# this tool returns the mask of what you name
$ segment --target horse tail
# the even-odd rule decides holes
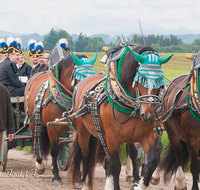
[[[41,145],[41,152],[44,159],[46,159],[46,158],[49,154],[49,153],[51,146],[49,138],[47,131],[47,127],[43,125],[42,124],[41,134],[40,132],[40,137],[41,141],[40,139]]]
[[[97,146],[96,151],[97,149],[96,154],[96,161],[94,162],[101,164],[105,163],[104,162],[104,158],[106,157],[106,154],[100,141],[99,139],[97,143]]]
[[[163,154],[161,162],[161,169],[163,169],[165,170],[164,175],[164,181],[165,183],[170,180],[172,176],[176,171],[178,167],[177,165],[176,156],[174,152],[174,150],[172,144],[171,145],[170,141],[163,151]],[[180,140],[180,145],[181,143],[183,152],[182,154],[182,166],[183,170],[186,170],[189,162],[189,154],[187,146],[187,143],[183,142],[185,141]]]
[[[72,176],[72,184],[74,185],[77,180],[76,180],[78,175],[79,177],[80,175],[80,166],[82,158],[81,154],[81,150],[78,142],[78,135],[76,135],[76,137],[74,141],[73,142],[72,146],[69,151],[68,156],[67,162],[64,168],[64,170],[68,170],[69,168],[68,176],[69,174],[71,178]]]
[[[72,178],[72,184],[74,185],[77,180],[81,180],[76,177],[81,175],[80,169],[80,165],[82,161],[81,149],[80,148],[78,141],[78,135],[76,135],[76,139],[74,141],[72,146],[69,151],[67,163],[66,162],[65,168],[66,170],[69,169],[68,175]],[[94,137],[91,135],[89,143],[90,153],[88,160],[88,171],[89,185],[90,189],[92,189],[94,168],[95,166],[96,149],[98,140]]]

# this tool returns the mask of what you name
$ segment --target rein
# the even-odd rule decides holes
[[[181,90],[191,97],[192,97],[198,101],[200,101],[200,99],[196,97],[196,96],[189,93],[184,89],[177,85],[173,82],[165,77],[165,79],[172,83],[174,85],[179,89]],[[181,85],[183,83],[182,81]],[[190,75],[189,74],[189,76],[190,76]],[[174,93],[174,92],[173,91],[173,93]]]
[[[51,77],[58,83],[59,83],[60,87],[61,85],[72,97],[72,92],[67,89],[61,82],[60,84],[60,81],[55,78],[50,72],[48,72]]]

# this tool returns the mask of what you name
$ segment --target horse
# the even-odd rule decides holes
[[[119,150],[120,144],[127,142],[139,142],[142,146],[144,151],[148,153],[148,171],[144,177],[143,181],[135,185],[134,189],[144,189],[148,186],[152,174],[157,166],[158,161],[156,156],[153,129],[154,125],[153,120],[155,115],[154,110],[154,103],[158,103],[159,99],[159,94],[163,81],[159,80],[160,84],[158,88],[148,87],[144,77],[142,82],[137,76],[140,67],[138,63],[139,61],[143,65],[150,60],[146,57],[153,56],[160,56],[149,46],[141,46],[134,49],[134,51],[128,47],[125,41],[121,47],[126,48],[126,49],[120,58],[117,68],[112,68],[118,63],[114,62],[109,62],[109,71],[110,79],[100,74],[96,74],[88,77],[83,81],[79,83],[74,100],[74,107],[72,116],[72,120],[76,127],[77,135],[69,153],[67,164],[70,163],[69,175],[72,175],[72,183],[75,183],[77,174],[79,174],[81,162],[83,167],[83,177],[82,175],[83,189],[93,189],[93,173],[95,165],[96,145],[99,139],[107,155],[105,159],[106,181],[105,189],[113,189],[112,180],[112,176],[114,181],[114,189],[119,190],[119,176],[121,169],[121,164],[119,158]],[[116,96],[121,98],[121,102],[129,103],[129,105],[133,108],[131,112],[126,112],[126,109],[117,107],[119,106],[112,101]],[[159,58],[162,64],[167,62],[173,55],[165,57]],[[139,176],[134,172],[134,179],[139,182]],[[116,77],[113,73],[118,70],[118,76]],[[109,88],[110,83],[114,83],[113,88]],[[135,97],[139,101],[135,102],[133,97]],[[114,47],[114,50],[118,49],[120,46]],[[112,93],[114,88],[117,92]],[[123,91],[123,95],[119,92]],[[144,56],[139,54],[144,53]],[[121,112],[125,110],[126,113]]]
[[[70,131],[74,129],[73,124],[71,128],[67,125],[50,125],[49,122],[59,118],[63,118],[63,113],[69,110],[72,105],[70,102],[74,88],[77,83],[88,75],[95,73],[92,67],[97,58],[97,52],[90,61],[85,55],[79,55],[75,56],[72,51],[72,55],[67,55],[66,58],[62,59],[56,63],[56,67],[53,67],[56,71],[57,80],[53,75],[53,73],[50,69],[49,72],[37,73],[28,80],[24,94],[25,99],[24,103],[24,107],[26,111],[27,117],[29,120],[29,126],[31,130],[34,141],[32,141],[36,150],[36,169],[39,174],[44,173],[44,165],[42,159],[46,157],[49,153],[50,147],[51,149],[52,162],[53,170],[52,168],[53,176],[52,183],[57,182],[61,183],[62,181],[59,175],[59,170],[57,164],[57,158],[59,153],[59,149],[58,145],[59,141],[59,137],[62,133],[66,131]],[[41,122],[42,126],[36,135],[36,112],[37,105],[34,104],[41,98],[39,97],[43,97],[40,104],[44,104],[43,109],[39,104],[39,113],[37,117],[39,117],[39,122]],[[55,100],[55,96],[52,97],[52,93],[61,94],[60,98],[63,99],[62,95],[69,99],[62,101],[66,103],[64,105]],[[81,74],[80,69],[84,68],[87,72],[89,68],[91,72],[89,72],[85,75]],[[42,90],[44,84],[50,82],[48,89]],[[60,93],[55,87],[58,83],[60,86]],[[31,121],[35,113],[35,120],[31,122]],[[58,47],[59,52],[63,52],[65,50],[60,50],[60,47]],[[57,60],[55,55],[51,60]],[[35,140],[36,136],[42,141]],[[77,72],[79,74],[77,79],[76,76]],[[55,54],[53,52],[52,56]],[[53,83],[51,86],[51,82]]]
[[[163,124],[168,135],[169,143],[165,149],[163,155],[161,162],[161,168],[165,170],[164,177],[165,182],[171,179],[172,175],[176,173],[175,177],[176,183],[174,189],[179,190],[183,190],[187,189],[187,185],[185,179],[184,170],[187,169],[189,158],[191,158],[190,169],[193,177],[193,181],[192,190],[199,190],[198,186],[199,174],[198,152],[200,148],[200,124],[198,106],[194,106],[196,102],[199,102],[199,94],[198,96],[199,88],[199,71],[198,67],[199,62],[200,54],[191,56],[191,60],[193,60],[193,64],[191,72],[188,74],[182,75],[175,78],[170,82],[166,86],[166,93],[163,99],[164,103],[162,110],[162,116]]]

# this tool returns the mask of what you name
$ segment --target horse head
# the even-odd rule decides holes
[[[143,121],[151,122],[153,120],[155,113],[154,106],[160,102],[160,91],[164,84],[165,84],[165,80],[163,71],[161,65],[168,62],[174,54],[165,57],[161,57],[154,51],[146,51],[141,54],[141,55],[131,50],[134,55],[135,60],[138,62],[139,66],[133,82],[135,86],[136,90],[136,99],[140,106],[140,115]]]

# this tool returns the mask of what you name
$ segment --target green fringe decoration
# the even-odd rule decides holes
[[[120,111],[124,113],[130,114],[134,111],[127,110],[114,103],[109,95],[109,93],[107,97],[109,103],[115,107],[113,108],[115,108]],[[117,75],[120,82],[121,77],[120,73],[122,64],[123,64],[124,58],[127,52],[128,52],[128,48],[126,46],[126,49],[124,53],[121,57],[118,64],[118,71]],[[126,88],[121,84],[127,94],[128,95],[135,99],[136,99],[133,95],[128,92],[127,88]],[[107,90],[107,88],[108,76],[107,76],[105,84],[105,90]],[[140,114],[138,110],[136,113],[136,115],[139,115]]]
[[[190,104],[190,111],[192,115],[196,120],[200,122],[200,116],[199,118],[193,110],[192,109]],[[191,83],[188,88],[187,92],[190,93],[191,85]],[[187,100],[188,102],[190,98],[188,94],[187,95]],[[199,89],[200,85],[200,83],[198,86]]]

